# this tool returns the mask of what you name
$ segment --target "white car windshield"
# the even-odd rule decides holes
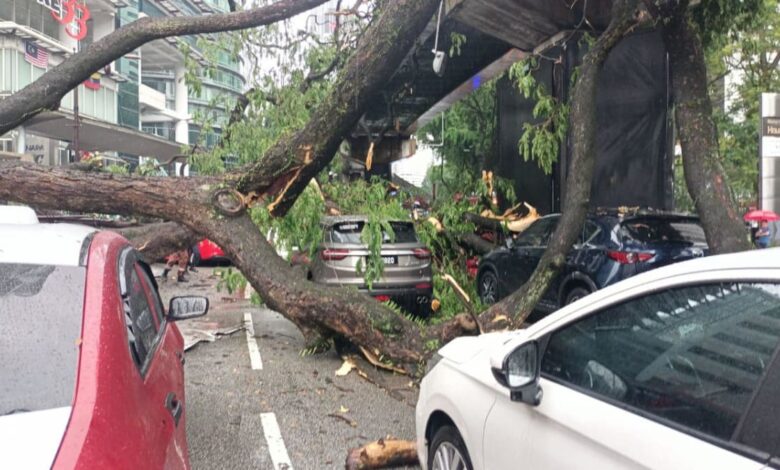
[[[81,330],[86,271],[85,267],[18,264],[0,264],[0,330],[2,334],[0,341],[0,416],[15,413],[70,406],[74,395]]]

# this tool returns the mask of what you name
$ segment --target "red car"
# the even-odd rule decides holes
[[[116,234],[76,225],[4,223],[4,207],[0,207],[0,322],[3,337],[0,352],[0,468],[107,469],[188,469],[189,465],[185,426],[185,415],[183,339],[174,321],[206,314],[209,301],[204,297],[180,297],[172,299],[167,313],[164,309],[151,271],[125,239]]]
[[[228,259],[222,249],[215,243],[207,239],[202,239],[193,249],[193,265],[199,265],[204,262],[226,262]]]

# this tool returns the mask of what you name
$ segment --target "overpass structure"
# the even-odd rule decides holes
[[[465,36],[460,53],[450,58],[441,74],[435,73],[433,65],[437,25],[436,16],[422,35],[350,136],[351,154],[355,160],[362,161],[374,143],[373,161],[380,166],[378,173],[389,172],[389,162],[414,154],[412,134],[455,102],[489,80],[500,75],[518,60],[533,54],[542,58],[534,75],[557,98],[567,100],[575,71],[587,50],[587,45],[579,40],[585,30],[597,35],[608,27],[613,0],[443,0],[441,22],[438,35],[439,50],[448,51],[453,33]],[[596,163],[591,202],[592,206],[640,206],[673,210],[673,135],[668,56],[659,30],[637,30],[622,40],[610,53],[601,71],[597,99]],[[562,145],[551,173],[545,174],[534,161],[521,155],[518,145],[525,123],[537,121],[532,112],[536,101],[522,96],[506,76],[497,82],[497,151],[486,168],[514,181],[517,196],[545,213],[561,211],[571,145],[570,139]]]
[[[574,30],[583,29],[599,32],[608,24],[612,0],[443,0],[441,20],[435,16],[393,76],[388,81],[382,94],[375,97],[369,110],[350,135],[351,153],[357,159],[365,155],[371,143],[375,144],[373,162],[382,165],[414,153],[414,146],[409,144],[409,137],[437,115],[487,81],[501,74],[517,61],[530,54],[541,52],[566,39]],[[453,33],[467,38],[460,48],[460,53],[448,58],[442,73],[437,74],[433,67],[435,45],[437,41],[437,24],[439,50],[449,53]]]

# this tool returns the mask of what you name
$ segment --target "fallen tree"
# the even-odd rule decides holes
[[[247,214],[247,206],[261,197],[268,197],[274,213],[283,213],[309,179],[330,161],[340,141],[362,115],[369,100],[404,57],[437,8],[439,0],[400,0],[385,4],[383,12],[366,34],[370,40],[359,46],[340,75],[329,98],[318,108],[312,120],[300,131],[279,142],[255,164],[221,177],[199,177],[188,179],[140,178],[6,162],[0,165],[0,198],[27,203],[37,207],[120,214],[140,214],[175,221],[219,244],[269,306],[278,311],[298,327],[312,347],[321,344],[333,335],[344,336],[379,357],[387,358],[409,373],[416,373],[429,354],[454,337],[479,331],[472,317],[463,314],[441,325],[424,327],[355,291],[312,284],[295,273],[274,251]],[[488,331],[522,324],[562,264],[565,254],[579,233],[588,205],[594,156],[593,148],[596,78],[606,54],[635,23],[636,0],[624,0],[616,3],[611,26],[601,35],[585,59],[572,100],[573,156],[567,185],[564,215],[532,280],[520,290],[479,316],[479,321]],[[0,122],[10,122],[9,110],[0,106]],[[43,78],[56,79],[66,67],[49,72]]]

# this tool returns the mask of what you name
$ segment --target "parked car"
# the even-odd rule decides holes
[[[189,465],[185,428],[184,343],[175,321],[205,314],[209,305],[205,297],[180,297],[172,299],[166,313],[150,270],[127,241],[118,234],[80,225],[38,223],[30,208],[0,207],[0,324],[3,336],[0,349],[0,468],[48,469],[137,468],[188,469]]]
[[[566,264],[543,297],[537,308],[540,312],[548,313],[609,285],[640,273],[675,262],[705,256],[708,252],[705,236],[698,218],[679,214],[655,213],[621,216],[615,212],[588,216],[579,239],[567,257]],[[491,305],[527,283],[540,260],[560,218],[560,213],[540,218],[514,240],[510,247],[497,249],[484,256],[480,263],[477,279],[478,292],[483,303]]]
[[[431,362],[421,385],[416,412],[417,450],[424,469],[571,469],[758,469],[778,468],[780,458],[780,409],[777,405],[780,383],[780,248],[696,259],[654,270],[607,287],[557,311],[524,330],[458,338],[442,348]]]
[[[222,249],[215,243],[207,239],[203,239],[194,246],[192,250],[192,265],[198,266],[204,263],[229,263],[229,260]]]
[[[323,240],[311,264],[309,278],[315,282],[324,284],[354,286],[381,301],[391,300],[411,313],[427,318],[431,314],[432,284],[431,251],[419,241],[412,222],[406,221],[390,221],[393,231],[393,237],[385,232],[381,253],[384,264],[384,271],[381,279],[374,282],[371,291],[367,286],[363,275],[359,270],[359,265],[365,267],[369,251],[368,246],[361,241],[361,233],[366,222],[366,218],[362,216],[323,217]]]

